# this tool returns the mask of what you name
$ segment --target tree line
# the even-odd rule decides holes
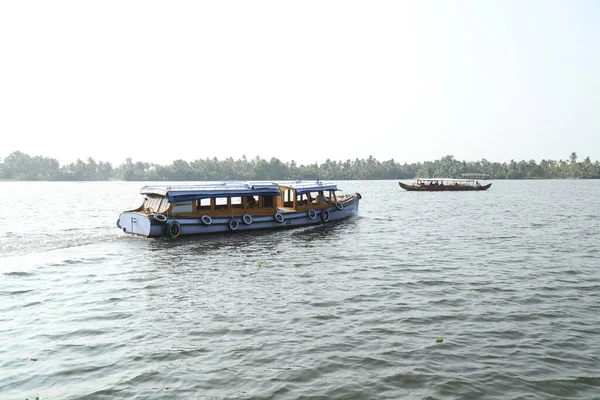
[[[438,160],[413,163],[401,163],[394,160],[380,161],[371,156],[366,159],[359,159],[342,161],[328,160],[324,162],[304,165],[297,165],[295,161],[287,162],[274,158],[268,161],[259,157],[248,159],[244,156],[240,159],[227,158],[223,160],[206,158],[193,161],[177,160],[168,165],[162,165],[139,161],[135,162],[129,157],[120,165],[114,168],[110,162],[97,161],[90,157],[85,161],[79,159],[74,163],[62,165],[54,158],[38,156],[33,157],[17,151],[0,160],[0,179],[11,180],[50,181],[86,181],[109,180],[144,181],[193,181],[238,180],[294,180],[298,179],[345,180],[366,180],[428,178],[459,178],[464,173],[480,173],[488,175],[488,179],[552,179],[569,178],[596,179],[600,178],[600,165],[598,161],[592,162],[588,156],[580,162],[576,153],[572,152],[567,160],[543,160],[538,163],[534,160],[525,161],[491,162],[485,159],[478,161],[458,161],[451,154]]]

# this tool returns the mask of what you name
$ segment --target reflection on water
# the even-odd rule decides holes
[[[147,240],[148,250],[153,251],[174,251],[174,255],[183,252],[193,251],[197,254],[201,254],[218,252],[225,253],[229,251],[254,251],[275,252],[285,251],[286,246],[299,246],[313,242],[323,243],[339,240],[341,235],[347,234],[357,227],[356,221],[360,219],[358,215],[345,220],[312,226],[284,229],[271,229],[252,231],[241,231],[233,233],[218,233],[205,235],[183,236],[175,240],[164,238]]]

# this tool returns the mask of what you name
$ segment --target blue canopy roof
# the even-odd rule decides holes
[[[144,194],[154,194],[167,197],[169,202],[187,201],[192,200],[215,197],[223,197],[252,196],[258,195],[267,196],[279,196],[281,192],[278,185],[273,182],[243,182],[207,182],[191,185],[150,186],[144,186],[139,193]]]
[[[337,191],[337,185],[330,183],[325,183],[318,180],[316,181],[302,181],[299,180],[290,182],[280,183],[281,186],[288,187],[296,190],[296,192],[298,195],[311,192],[324,191]]]
[[[281,194],[280,186],[295,189],[297,194],[301,194],[320,191],[337,191],[337,185],[330,183],[326,183],[319,181],[302,181],[295,181],[276,183],[277,182],[249,181],[207,182],[189,185],[149,186],[144,186],[140,191],[141,194],[153,194],[167,197],[169,202],[178,202],[215,197],[215,198],[262,195],[263,196],[277,196]]]

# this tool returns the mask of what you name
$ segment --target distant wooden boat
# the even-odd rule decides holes
[[[490,188],[492,184],[481,185],[478,180],[468,179],[446,179],[438,178],[436,179],[416,179],[414,183],[410,184],[399,182],[400,187],[409,191],[475,191],[486,190]]]
[[[194,185],[148,186],[143,187],[140,192],[145,197],[141,207],[121,213],[116,224],[124,233],[153,238],[164,236],[174,238],[184,235],[276,228],[287,228],[327,223],[349,217],[356,214],[361,197],[359,193],[339,195],[337,185],[318,181],[295,181],[282,183],[270,182],[204,182]]]

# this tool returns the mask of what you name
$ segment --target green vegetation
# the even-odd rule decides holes
[[[0,161],[0,179],[13,180],[55,181],[116,180],[139,181],[195,181],[218,180],[287,180],[304,179],[347,180],[410,179],[417,177],[426,178],[442,177],[447,178],[459,177],[463,173],[483,173],[488,175],[490,179],[544,179],[569,178],[596,179],[600,178],[600,165],[598,161],[592,162],[589,157],[580,163],[576,153],[571,153],[569,160],[515,161],[501,163],[482,160],[473,162],[459,161],[450,155],[437,160],[420,163],[404,164],[391,160],[381,162],[373,158],[338,161],[327,160],[320,164],[298,165],[293,161],[285,163],[276,158],[267,161],[258,157],[249,161],[245,156],[238,160],[231,158],[220,160],[216,158],[191,161],[177,160],[166,166],[144,162],[134,162],[129,158],[122,164],[115,168],[108,162],[97,162],[91,158],[62,166],[56,159],[38,156],[33,157],[17,151]]]

